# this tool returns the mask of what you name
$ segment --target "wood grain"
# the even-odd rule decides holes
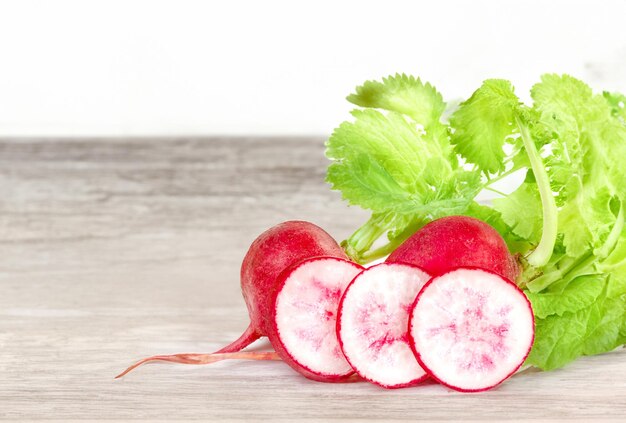
[[[561,370],[548,373],[529,371],[517,375],[495,391],[472,395],[456,393],[434,384],[389,392],[366,383],[322,384],[305,380],[281,362],[223,362],[208,366],[148,365],[117,381],[112,376],[140,357],[160,353],[211,351],[235,338],[247,325],[247,313],[239,291],[239,264],[250,242],[264,229],[287,218],[313,220],[341,240],[368,216],[363,211],[348,207],[324,183],[325,163],[322,138],[179,138],[175,139],[0,139],[0,419],[199,419],[245,421],[260,419],[328,421],[347,420],[517,420],[622,419],[626,414],[626,350],[580,360]]]

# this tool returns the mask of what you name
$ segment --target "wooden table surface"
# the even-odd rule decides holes
[[[158,353],[210,352],[236,338],[247,325],[247,312],[239,291],[238,268],[250,242],[267,227],[287,219],[312,220],[342,240],[368,216],[359,209],[347,207],[324,183],[323,138],[184,138],[178,139],[119,139],[61,140],[5,139],[0,141],[0,419],[189,419],[251,421],[258,419],[331,421],[336,420],[503,420],[507,419],[556,420],[626,419],[626,350],[581,359],[559,371],[544,373],[531,370],[517,375],[495,390],[478,394],[460,394],[433,383],[403,390],[384,390],[368,383],[324,384],[303,379],[282,362],[223,362],[203,367],[155,363],[138,369],[122,380],[113,380],[114,375],[138,358]]]

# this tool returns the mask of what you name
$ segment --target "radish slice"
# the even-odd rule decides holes
[[[531,306],[527,298],[515,284],[491,272],[475,268],[459,268],[434,278],[428,282],[419,294],[410,313],[409,332],[413,350],[420,364],[434,379],[455,390],[466,392],[484,391],[496,386],[513,374],[523,363],[530,351],[534,337],[534,320]]]
[[[407,331],[410,308],[420,290],[431,277],[417,266],[402,264],[384,263],[372,267],[359,274],[346,290],[340,305],[337,331],[344,354],[352,366],[361,377],[385,388],[399,388],[416,384],[424,380],[427,376],[414,357],[409,344]]]
[[[352,368],[343,355],[336,335],[336,319],[339,302],[345,289],[355,276],[363,270],[361,266],[346,260],[329,257],[321,257],[306,260],[288,269],[281,275],[275,300],[274,317],[275,330],[270,332],[270,339],[276,350],[286,362],[310,379],[331,382],[344,378],[354,373]]]

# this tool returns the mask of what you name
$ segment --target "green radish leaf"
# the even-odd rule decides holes
[[[613,278],[602,282],[602,293],[589,305],[574,312],[565,312],[560,315],[554,314],[543,319],[539,318],[536,323],[535,344],[526,362],[545,370],[551,370],[561,367],[582,355],[590,355],[603,353],[613,350],[623,343],[620,332],[626,317],[626,284]]]
[[[382,82],[374,81],[367,81],[362,85],[356,88],[356,92],[348,96],[347,100],[356,105],[368,108],[382,109],[403,114],[410,117],[425,128],[430,128],[438,124],[445,109],[446,105],[440,93],[430,83],[424,83],[418,78],[401,74],[383,78]]]
[[[513,192],[506,197],[493,200],[493,208],[500,212],[503,220],[510,226],[513,233],[526,240],[534,244],[538,243],[541,237],[542,225],[541,200],[536,184],[526,182],[521,185]]]
[[[471,97],[460,105],[459,109],[452,115],[450,122],[453,132],[451,141],[455,146],[456,151],[470,163],[476,164],[483,172],[493,174],[504,170],[504,162],[505,154],[503,147],[506,139],[516,131],[515,120],[516,112],[521,103],[514,93],[513,87],[508,81],[495,79],[485,81],[481,87],[473,93]]]
[[[598,297],[601,294],[605,284],[603,277],[598,275],[585,275],[577,278],[570,282],[564,290],[556,292],[534,293],[526,291],[526,294],[532,305],[535,316],[541,319],[554,315],[562,316],[567,312],[573,313],[583,309],[591,305]]]

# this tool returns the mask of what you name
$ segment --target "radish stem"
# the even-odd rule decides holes
[[[543,216],[543,230],[540,242],[537,247],[527,258],[528,263],[536,267],[541,267],[548,263],[553,251],[557,236],[558,215],[558,211],[547,173],[538,152],[529,130],[527,126],[517,116],[516,120],[531,166],[539,191],[542,204]]]
[[[401,233],[386,244],[372,251],[369,251],[361,255],[360,262],[362,264],[366,264],[389,255],[420,228],[424,225],[421,220],[411,224]]]
[[[361,256],[361,251],[369,250],[373,243],[385,233],[386,229],[380,226],[379,224],[383,217],[382,215],[373,215],[369,220],[346,240],[341,243],[341,245],[344,249],[345,252],[350,258],[359,263],[363,263],[363,259]]]
[[[599,260],[605,259],[614,249],[624,228],[624,213],[623,206],[621,205],[615,223],[604,244],[593,253],[589,252],[577,259],[569,259],[564,261],[564,265],[557,270],[545,274],[529,282],[526,286],[531,292],[540,292],[559,280],[570,280],[578,276],[591,265]]]

